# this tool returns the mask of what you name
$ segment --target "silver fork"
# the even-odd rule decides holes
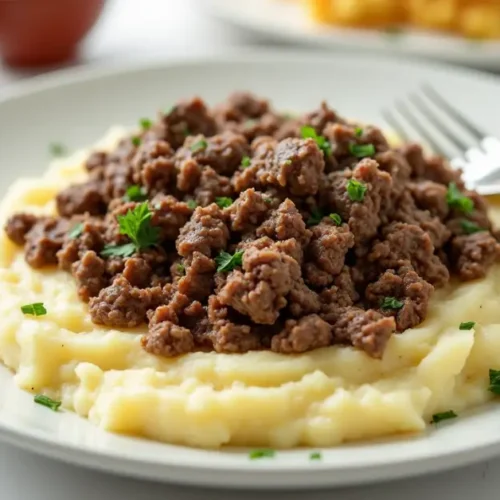
[[[482,195],[500,194],[500,139],[487,134],[478,127],[460,111],[450,104],[430,85],[423,85],[419,91],[409,95],[407,100],[398,100],[395,104],[395,110],[383,109],[382,114],[386,122],[398,135],[403,142],[410,142],[411,133],[407,131],[412,129],[425,144],[432,153],[440,155],[449,159],[451,164],[455,168],[463,170],[463,178],[468,188],[477,190]]]

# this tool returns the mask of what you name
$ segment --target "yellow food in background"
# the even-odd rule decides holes
[[[488,369],[500,370],[500,266],[493,268],[486,279],[453,287],[435,294],[426,320],[416,328],[391,338],[382,360],[373,359],[355,348],[334,346],[298,355],[283,355],[267,351],[242,354],[193,353],[174,359],[158,357],[145,352],[140,345],[140,337],[147,327],[126,331],[102,327],[91,322],[87,306],[78,298],[71,274],[55,269],[34,270],[25,263],[22,249],[17,247],[2,233],[0,237],[0,359],[16,373],[15,381],[23,389],[62,400],[63,407],[76,412],[106,430],[143,436],[162,441],[214,449],[225,444],[285,448],[303,445],[317,447],[338,445],[343,442],[424,430],[435,413],[453,410],[460,415],[467,408],[481,404],[494,397],[488,390]],[[2,204],[0,222],[10,213],[22,210],[38,213],[54,213],[54,196],[62,187],[85,178],[83,163],[86,154],[82,153],[68,159],[55,162],[42,179],[20,180],[10,190]],[[25,316],[20,312],[20,305],[43,301],[49,314],[37,318]],[[111,133],[105,143],[111,149],[123,131]],[[473,330],[459,330],[460,322],[477,321]],[[491,212],[498,224],[500,212],[498,206]]]
[[[382,28],[388,28],[401,23],[424,29],[439,30],[457,33],[469,38],[486,39],[495,39],[500,38],[500,0],[302,0],[312,19],[318,22],[344,26]]]

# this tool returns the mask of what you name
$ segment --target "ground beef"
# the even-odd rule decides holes
[[[38,219],[35,215],[23,213],[12,215],[7,221],[5,227],[5,231],[7,235],[12,241],[18,245],[23,245],[26,241],[26,235],[33,227],[37,223]]]
[[[149,331],[142,339],[143,348],[152,354],[171,357],[199,350],[234,354],[263,348],[288,355],[336,344],[352,346],[380,359],[391,334],[415,327],[425,320],[433,289],[447,285],[451,272],[462,281],[482,278],[500,257],[500,238],[489,220],[487,202],[477,193],[466,189],[459,172],[441,158],[427,158],[419,144],[391,148],[380,128],[346,121],[325,103],[311,112],[296,116],[274,110],[267,100],[240,91],[211,110],[199,97],[180,102],[159,115],[157,121],[120,141],[114,150],[93,152],[85,163],[88,179],[61,191],[56,197],[57,216],[14,215],[6,222],[5,233],[15,244],[24,245],[26,262],[37,269],[54,264],[73,274],[81,300],[88,302],[92,321],[113,328],[136,327],[149,322]],[[472,212],[449,203],[449,192],[456,189],[473,203]],[[143,210],[143,220],[133,219],[138,210]]]

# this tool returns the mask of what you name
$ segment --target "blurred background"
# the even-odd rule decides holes
[[[108,65],[162,58],[166,59],[205,54],[219,50],[251,45],[266,48],[274,46],[299,48],[312,47],[325,51],[359,51],[402,55],[406,57],[429,58],[500,73],[500,0],[249,0],[242,2],[235,0],[0,0],[0,92],[2,86],[36,74],[74,65]]]

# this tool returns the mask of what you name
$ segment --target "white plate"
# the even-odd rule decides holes
[[[373,51],[378,51],[384,53],[427,57],[483,69],[500,70],[500,41],[476,42],[459,37],[421,31],[406,31],[400,34],[390,34],[382,31],[340,28],[318,25],[307,18],[300,1],[280,0],[252,0],[244,2],[232,0],[198,0],[198,4],[205,12],[240,28],[244,28],[273,38],[331,49],[340,47]]]
[[[179,98],[199,94],[212,103],[222,99],[234,89],[248,89],[271,98],[278,108],[301,111],[314,108],[324,98],[345,115],[367,121],[380,122],[379,109],[412,89],[421,81],[430,82],[486,129],[500,134],[500,113],[493,112],[500,96],[500,82],[469,71],[380,59],[346,56],[326,57],[293,53],[243,54],[224,54],[216,58],[117,70],[81,70],[58,73],[13,87],[8,95],[0,99],[0,186],[3,191],[18,176],[41,174],[48,160],[47,147],[51,141],[60,141],[73,148],[87,146],[100,137],[111,124],[134,125],[139,117],[150,115],[158,108],[164,108]],[[500,452],[500,407],[493,406],[458,420],[426,435],[382,442],[359,444],[324,450],[322,462],[309,462],[307,450],[282,451],[272,460],[250,461],[245,451],[203,451],[108,434],[70,413],[53,413],[33,403],[32,396],[17,389],[8,370],[0,368],[0,437],[14,444],[70,462],[121,473],[167,481],[224,486],[307,488],[349,484],[394,478],[440,470],[487,458]]]

